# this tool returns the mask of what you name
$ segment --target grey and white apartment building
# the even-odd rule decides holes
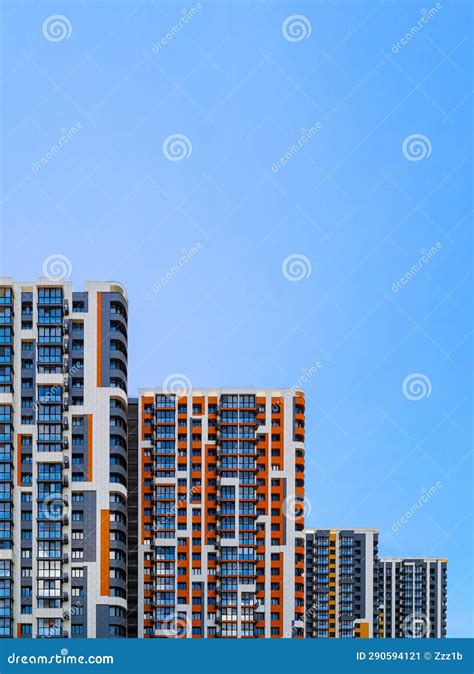
[[[375,529],[306,529],[306,638],[444,638],[447,634],[447,560],[440,558],[395,558],[379,557],[378,550],[379,531]]]
[[[378,636],[378,597],[376,584],[378,557],[378,531],[374,529],[309,529],[305,530],[306,541],[306,638],[368,638]]]
[[[73,292],[71,284],[44,278],[32,283],[17,283],[8,278],[0,278],[0,581],[1,585],[0,635],[9,637],[88,637],[127,636],[124,621],[126,610],[127,434],[127,299],[124,289],[117,283],[87,283],[83,292]]]
[[[398,558],[384,557],[380,559],[379,574],[380,619],[383,630],[381,635],[385,638],[401,638],[405,637],[422,638],[445,638],[447,633],[447,559],[437,558]]]
[[[83,291],[74,291],[71,282],[45,277],[27,283],[0,276],[0,637],[31,638],[139,637],[192,638],[381,638],[446,636],[446,560],[379,558],[377,529],[305,529],[305,399],[302,390],[246,388],[172,390],[162,386],[141,389],[138,398],[127,398],[128,344],[128,300],[124,286],[114,282],[87,282]]]

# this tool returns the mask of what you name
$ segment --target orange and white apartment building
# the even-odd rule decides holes
[[[138,637],[241,638],[304,637],[304,435],[305,401],[302,393],[286,390],[233,389],[200,389],[172,392],[162,389],[141,389],[138,400],[140,437],[138,444],[139,460]]]

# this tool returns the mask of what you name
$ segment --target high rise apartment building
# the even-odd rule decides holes
[[[122,285],[111,283],[87,283],[83,292],[74,292],[70,283],[43,278],[27,283],[14,282],[8,278],[0,279],[0,635],[20,637],[90,637],[125,636],[126,588],[127,452],[127,299]]]
[[[305,617],[307,638],[435,638],[447,637],[447,559],[384,558],[378,556],[378,531],[374,529],[307,529],[305,533],[306,543],[306,606]]]
[[[303,392],[286,389],[141,389],[138,398],[127,400],[127,296],[120,283],[88,282],[80,293],[68,282],[45,278],[23,283],[0,277],[0,638],[85,637],[231,638],[446,637],[447,559],[378,558],[378,532],[373,529],[304,529],[305,499],[305,401]]]
[[[306,638],[360,638],[377,636],[378,628],[378,599],[375,582],[377,575],[378,545],[378,531],[373,529],[307,529],[305,533],[306,543]]]
[[[391,558],[385,557],[380,559],[379,578],[380,606],[380,636],[386,638],[444,638],[447,633],[447,560],[439,558]]]
[[[305,407],[303,394],[289,390],[216,389],[194,390],[174,394],[166,390],[145,389],[139,392],[139,482],[140,486],[138,576],[138,636],[206,638],[304,637],[304,429]]]

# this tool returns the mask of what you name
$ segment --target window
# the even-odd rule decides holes
[[[63,296],[61,287],[55,287],[51,288],[38,288],[38,303],[43,304],[61,304]]]

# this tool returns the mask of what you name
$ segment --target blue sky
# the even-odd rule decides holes
[[[182,373],[196,386],[294,386],[307,378],[307,492],[312,506],[306,522],[312,526],[379,527],[381,554],[449,557],[448,635],[472,637],[472,592],[471,295],[471,130],[470,112],[471,10],[468,2],[229,2],[175,3],[141,2],[2,2],[2,274],[24,280],[41,275],[44,260],[54,254],[66,256],[77,289],[88,279],[119,279],[130,296],[130,392],[141,386],[159,386],[169,374]],[[397,530],[397,523],[421,498],[422,507]],[[195,245],[198,251],[185,263],[178,260]],[[173,147],[167,139],[175,133],[186,137]],[[59,147],[60,137],[75,126],[75,133]],[[295,254],[302,262],[294,268],[287,259]],[[168,273],[168,282],[157,289],[160,278]],[[286,164],[274,164],[288,152]],[[49,17],[62,16],[55,27]]]

